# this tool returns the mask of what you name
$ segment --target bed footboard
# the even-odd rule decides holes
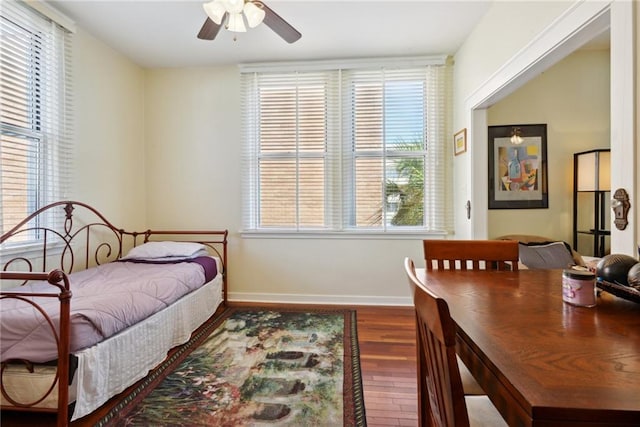
[[[4,399],[12,405],[1,409],[46,412],[57,412],[57,426],[69,425],[70,348],[70,309],[73,290],[70,286],[68,274],[75,271],[118,260],[131,248],[150,241],[168,241],[197,242],[206,246],[210,254],[219,258],[222,266],[223,292],[223,305],[227,304],[227,244],[228,230],[148,230],[140,232],[129,232],[114,226],[99,212],[87,204],[71,201],[62,201],[41,208],[0,237],[0,247],[2,253],[0,279],[0,299],[18,299],[33,306],[43,317],[50,327],[58,347],[57,371],[54,380],[45,395],[32,402],[19,402],[5,388],[5,369],[9,363],[19,363],[31,370],[32,362],[24,360],[7,360],[2,363],[0,379],[0,390]],[[54,321],[44,309],[32,301],[33,297],[57,298],[59,302],[59,322]],[[46,281],[52,286],[51,292],[35,293],[26,291],[21,286],[32,281]],[[42,409],[37,405],[53,394],[57,384],[57,409]]]
[[[31,362],[24,360],[7,360],[2,363],[0,374],[0,388],[3,397],[17,409],[29,410],[35,407],[54,391],[57,385],[59,405],[57,409],[48,410],[48,412],[57,412],[57,426],[65,426],[69,418],[68,409],[69,402],[70,342],[70,333],[69,329],[70,317],[70,302],[72,295],[69,284],[68,276],[60,270],[54,270],[49,273],[36,273],[30,272],[24,273],[0,272],[0,280],[18,280],[22,281],[37,280],[44,280],[57,289],[57,292],[45,293],[28,293],[17,291],[3,291],[0,295],[0,300],[11,299],[17,299],[33,306],[43,317],[51,329],[51,333],[55,337],[58,348],[57,371],[49,389],[38,399],[31,402],[21,402],[13,398],[5,388],[3,379],[5,370],[9,363],[15,362],[24,363],[25,367],[31,370]],[[60,307],[59,311],[60,315],[57,326],[49,315],[38,305],[30,299],[34,297],[55,298],[59,300]]]

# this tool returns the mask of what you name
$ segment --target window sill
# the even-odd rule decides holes
[[[408,231],[388,231],[384,232],[380,231],[299,231],[277,230],[246,230],[240,232],[241,237],[250,239],[255,238],[284,239],[345,239],[358,240],[362,239],[391,240],[409,240],[429,238],[445,238],[448,234],[447,232],[425,231],[414,230]]]
[[[28,241],[30,242],[10,243],[12,244],[3,243],[0,247],[2,251],[2,259],[6,258],[15,257],[19,255],[29,258],[43,254],[44,246],[43,242],[39,241]],[[60,254],[65,246],[63,243],[49,243],[47,246],[47,253],[52,252],[50,255]]]

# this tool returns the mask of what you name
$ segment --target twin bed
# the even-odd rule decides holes
[[[83,203],[66,201],[52,204],[38,210],[0,238],[1,259],[0,326],[2,373],[0,380],[2,410],[16,410],[57,412],[58,426],[66,425],[93,412],[111,398],[144,377],[165,359],[169,350],[188,341],[193,332],[226,304],[227,231],[159,231],[129,232],[115,227],[93,208]]]

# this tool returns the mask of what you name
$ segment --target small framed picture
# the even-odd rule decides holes
[[[467,135],[466,137],[467,132],[466,128],[454,133],[454,155],[459,155],[467,151],[467,147]]]

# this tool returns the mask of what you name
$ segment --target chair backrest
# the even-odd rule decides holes
[[[456,329],[445,300],[438,297],[425,288],[416,276],[413,262],[408,258],[405,258],[405,268],[412,291],[416,315],[417,329],[417,337],[419,426],[430,425],[441,427],[469,427],[469,421],[462,383],[455,353],[455,343]]]
[[[518,270],[519,247],[517,241],[509,240],[423,240],[425,262],[427,270],[440,269],[463,270]]]

